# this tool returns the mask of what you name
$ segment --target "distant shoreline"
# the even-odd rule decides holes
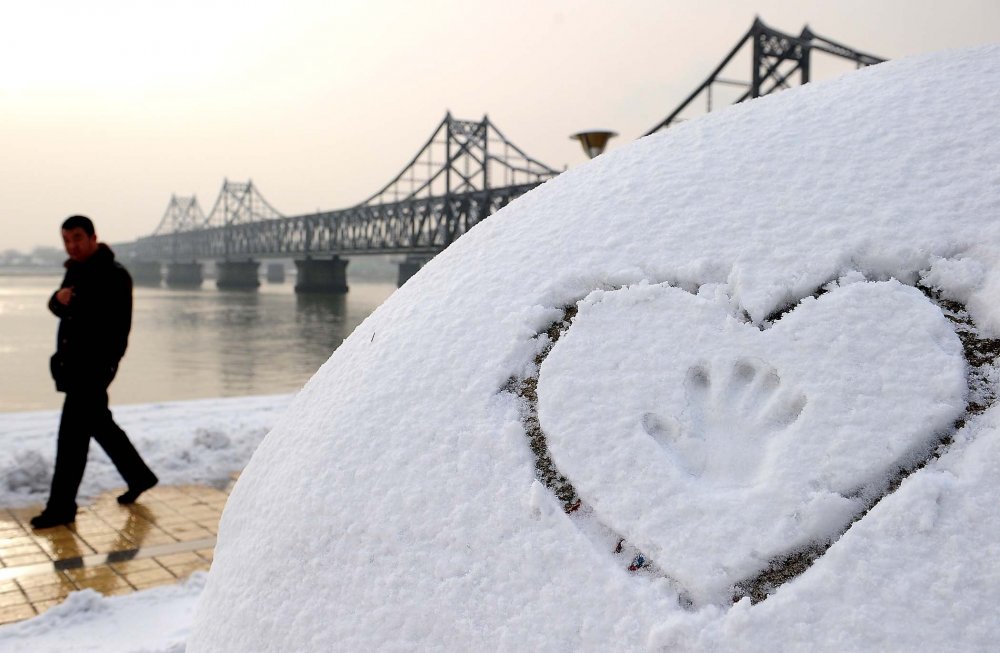
[[[0,277],[5,276],[59,276],[66,271],[60,266],[0,266]]]

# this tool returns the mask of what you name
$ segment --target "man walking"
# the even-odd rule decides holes
[[[101,445],[127,484],[127,491],[117,498],[120,504],[133,504],[141,493],[155,485],[158,479],[141,458],[122,429],[115,423],[109,410],[107,389],[117,372],[119,362],[126,350],[132,315],[132,280],[125,268],[115,261],[113,252],[104,243],[99,243],[91,219],[77,215],[66,219],[62,225],[63,242],[69,258],[65,263],[66,273],[60,288],[49,301],[49,308],[60,320],[56,352],[51,359],[51,371],[57,390],[66,394],[59,428],[55,468],[48,503],[43,512],[31,519],[31,525],[39,530],[75,521],[77,492],[84,472],[91,436]]]

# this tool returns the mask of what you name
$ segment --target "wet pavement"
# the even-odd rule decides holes
[[[219,519],[228,496],[227,491],[209,487],[190,486],[159,486],[144,493],[136,504],[121,507],[116,501],[117,491],[103,494],[89,506],[80,507],[75,524],[40,530],[32,530],[28,520],[41,511],[42,506],[0,510],[0,625],[30,618],[61,602],[72,592],[88,588],[110,596],[177,582],[197,571],[207,571],[211,564]]]

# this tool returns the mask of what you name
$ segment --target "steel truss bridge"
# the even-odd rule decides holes
[[[195,197],[172,197],[154,234],[116,247],[125,260],[140,261],[248,260],[254,257],[299,257],[387,253],[432,256],[494,212],[560,172],[532,158],[506,138],[485,115],[480,121],[459,120],[447,114],[421,149],[397,176],[366,200],[351,208],[285,217],[265,200],[252,182],[225,182],[210,212],[206,216]],[[720,87],[736,91],[735,103],[776,92],[793,84],[809,82],[814,53],[854,62],[858,68],[884,61],[817,35],[806,26],[797,37],[771,28],[758,18],[711,74],[672,112],[646,134],[651,134],[685,119],[682,114],[704,101],[705,110],[710,111]],[[740,53],[750,49],[750,74],[736,79],[723,75]]]
[[[480,121],[457,120],[448,113],[417,154],[392,181],[363,202],[351,208],[286,217],[270,205],[251,182],[225,182],[213,207],[206,216],[195,197],[172,197],[166,211],[153,235],[119,247],[128,258],[140,260],[246,259],[253,256],[287,257],[332,254],[406,253],[434,255],[481,221],[519,196],[560,173],[534,159],[508,140],[485,115]]]

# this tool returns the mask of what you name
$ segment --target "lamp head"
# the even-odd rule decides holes
[[[607,131],[589,131],[575,134],[570,137],[579,141],[588,157],[592,159],[601,154],[604,150],[610,138],[617,136],[617,132]]]

